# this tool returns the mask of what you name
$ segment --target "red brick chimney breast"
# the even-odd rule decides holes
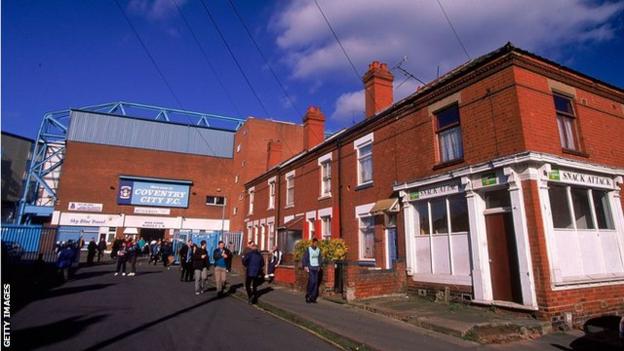
[[[310,149],[324,141],[324,129],[325,117],[318,106],[309,106],[303,118],[304,138],[304,149]]]
[[[365,111],[366,119],[370,117],[390,106],[393,102],[393,75],[388,69],[387,65],[378,61],[373,61],[369,66],[368,71],[364,74],[363,79],[365,91]]]
[[[282,143],[278,140],[270,140],[267,144],[267,170],[270,169],[282,161]]]

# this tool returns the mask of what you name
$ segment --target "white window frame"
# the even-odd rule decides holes
[[[373,155],[372,146],[374,139],[374,133],[370,133],[354,141],[354,149],[356,152],[356,161],[357,183],[358,186],[372,184],[374,176],[373,171]],[[362,147],[371,145],[371,151],[370,155],[371,161],[371,169],[370,171],[371,175],[371,179],[366,181],[362,181],[361,176],[361,159],[360,150]]]
[[[590,187],[561,183],[554,183],[553,185],[559,186],[564,188],[566,193],[566,199],[572,226],[572,228],[558,228],[553,225],[553,229],[559,231],[573,230],[574,231],[590,231],[601,232],[605,231],[610,232],[615,232],[616,230],[615,214],[611,207],[612,207],[611,202],[607,202],[609,208],[607,213],[610,217],[611,224],[614,228],[599,228],[593,195],[593,191],[600,191],[605,192],[609,197],[610,190],[606,189],[593,189]],[[572,199],[572,188],[581,189],[585,190],[587,192],[588,200],[588,204],[590,208],[590,215],[591,222],[594,228],[577,228],[576,218],[575,214],[574,203]],[[553,211],[551,205],[551,221]]]
[[[319,199],[327,198],[332,196],[331,193],[331,169],[332,153],[328,153],[318,159],[318,164],[320,168],[320,194]]]
[[[287,208],[294,207],[295,195],[295,174],[296,176],[295,170],[289,172],[285,174],[286,188],[286,201],[285,208]],[[292,195],[290,195],[290,189],[292,189]]]
[[[275,208],[275,204],[276,186],[276,177],[273,177],[268,180],[267,185],[268,183],[268,209],[270,210]]]
[[[252,187],[248,189],[249,201],[249,208],[248,213],[249,215],[253,214],[254,205],[255,195],[255,187]]]
[[[374,222],[374,216],[372,216],[370,212],[374,206],[375,203],[371,203],[362,205],[355,207],[355,217],[357,221],[358,225],[358,260],[360,261],[375,262],[375,258],[364,258],[363,256],[364,246],[364,242],[361,229],[361,218],[368,217],[373,218],[373,236],[375,235],[374,230],[375,225]]]
[[[321,235],[323,239],[323,240],[330,239],[332,234],[331,231],[331,224],[332,226],[331,219],[332,219],[331,215],[326,215],[328,216],[322,216],[321,219]]]
[[[224,196],[211,195],[207,195],[206,198],[206,205],[211,206],[216,206],[221,207],[226,206],[226,197]],[[216,198],[223,198],[223,204],[218,204],[216,200],[218,199]],[[214,198],[215,201],[213,202],[208,202],[208,197],[210,197]]]

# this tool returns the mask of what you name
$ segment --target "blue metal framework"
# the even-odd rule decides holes
[[[16,224],[31,223],[32,218],[36,216],[50,216],[57,200],[57,191],[55,182],[49,178],[56,171],[60,170],[65,154],[65,148],[70,121],[71,108],[59,111],[49,112],[44,115],[37,137],[31,161],[28,170],[16,220]],[[244,119],[163,107],[127,102],[114,102],[110,103],[81,107],[76,110],[81,110],[111,114],[111,116],[126,116],[143,119],[157,120],[166,122],[190,124],[206,127],[211,127],[234,131],[238,130],[244,123]],[[42,198],[45,193],[46,198]]]

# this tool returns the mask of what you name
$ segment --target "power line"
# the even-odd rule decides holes
[[[463,50],[468,60],[471,60],[471,57],[468,52],[466,48],[460,38],[450,19],[445,10],[440,0],[436,0],[445,18],[456,38],[459,44]]]
[[[343,53],[346,58],[351,66],[352,69],[358,79],[358,80],[362,78],[355,66],[341,42],[337,34],[331,24],[329,20],[325,14],[317,0],[314,0],[316,6],[324,19],[330,30],[333,36],[337,42]]]
[[[298,113],[296,106],[282,83],[273,69],[265,55],[264,55],[257,42],[251,33],[243,18],[237,9],[233,1],[229,0],[228,1],[233,11],[241,23],[247,34],[250,39],[254,45],[259,54],[269,69],[272,75],[280,87],[283,93],[287,99],[290,105],[293,109],[295,113]]]
[[[266,115],[269,116],[269,114],[266,107],[253,87],[250,81],[228,43],[220,29],[217,23],[213,17],[209,9],[203,0],[200,1],[210,20],[210,21],[220,37],[234,62],[240,72],[244,78],[247,84],[250,89]]]
[[[175,6],[181,18],[191,34],[193,39],[199,48],[202,54],[212,73],[215,77],[218,83],[232,105],[237,112],[238,115],[242,115],[237,105],[228,90],[225,86],[223,82],[220,78],[215,68],[208,55],[201,44],[197,36],[193,30],[185,15],[183,13],[177,1],[175,0],[170,0]]]
[[[141,46],[156,70],[172,96],[177,103],[178,107],[182,108],[182,104],[180,100],[174,92],[169,82],[157,64],[154,58],[141,38],[138,32],[121,6],[118,1],[119,0],[114,0],[117,6],[131,29],[134,33]]]

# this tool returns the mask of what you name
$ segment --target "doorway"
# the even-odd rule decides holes
[[[165,229],[142,228],[141,228],[140,231],[141,237],[148,243],[154,240],[158,241],[159,240],[163,240],[165,235]]]
[[[517,251],[513,226],[513,218],[511,212],[499,212],[485,215],[490,271],[492,285],[493,299],[500,301],[509,301],[521,304],[522,302]]]

